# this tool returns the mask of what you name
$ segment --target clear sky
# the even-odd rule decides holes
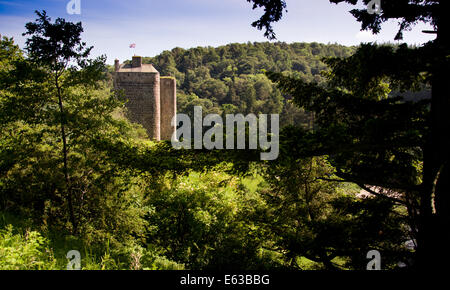
[[[261,10],[252,11],[251,4],[244,0],[79,0],[81,4],[81,14],[68,15],[66,7],[70,0],[0,0],[0,34],[14,37],[17,43],[23,48],[24,38],[20,35],[25,31],[24,24],[35,19],[34,10],[46,10],[51,18],[62,17],[74,22],[82,21],[84,29],[83,38],[89,45],[94,45],[93,55],[106,54],[111,65],[116,57],[121,60],[128,59],[134,54],[145,56],[153,56],[176,47],[188,48],[199,46],[217,46],[235,42],[268,41],[263,36],[263,32],[251,27],[251,23],[261,15]],[[278,41],[293,42],[306,42],[337,43],[347,45],[356,45],[362,42],[373,41],[382,42],[393,41],[396,31],[396,22],[385,24],[381,33],[375,37],[368,32],[361,32],[359,23],[348,12],[353,6],[343,4],[335,5],[326,0],[286,0],[288,12],[279,23],[274,25]],[[404,41],[413,44],[420,44],[433,39],[433,35],[423,34],[421,30],[431,28],[419,24],[411,32],[406,32]],[[136,49],[128,48],[131,43],[136,43]]]

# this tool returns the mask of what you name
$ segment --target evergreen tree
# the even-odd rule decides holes
[[[377,96],[380,101],[373,103],[373,108],[390,102],[392,109],[396,107],[392,99],[383,101],[382,78],[388,78],[392,88],[397,85],[400,89],[413,89],[419,79],[433,88],[429,115],[423,115],[425,111],[421,104],[402,104],[403,107],[411,106],[407,113],[398,114],[394,119],[386,119],[385,126],[379,127],[379,132],[389,137],[397,124],[404,123],[403,133],[416,131],[416,133],[404,135],[412,138],[417,132],[417,142],[410,143],[406,159],[398,163],[414,167],[414,160],[420,160],[420,165],[423,169],[418,176],[420,181],[408,190],[410,198],[415,200],[416,206],[415,214],[411,212],[411,219],[415,220],[417,231],[417,265],[423,269],[431,266],[438,267],[437,259],[448,260],[449,255],[445,248],[450,242],[450,234],[445,229],[450,227],[450,167],[449,156],[450,140],[446,135],[450,130],[450,101],[447,81],[450,68],[450,21],[446,15],[450,7],[449,1],[431,0],[394,0],[381,2],[381,12],[372,14],[365,9],[355,9],[350,12],[361,24],[362,28],[377,33],[381,30],[381,24],[391,19],[400,19],[399,30],[395,38],[401,41],[403,31],[409,29],[418,22],[430,23],[436,29],[430,33],[436,33],[436,39],[416,49],[408,49],[404,46],[397,50],[382,47],[364,46],[358,51],[357,56],[347,61],[343,60],[330,63],[336,74],[335,85],[342,85],[350,90],[350,94],[360,97],[352,107],[364,109],[368,105],[365,99]],[[273,76],[288,90],[296,88],[298,102],[318,112],[325,109],[314,100],[325,96],[313,85],[295,84],[288,80],[284,81],[278,76]],[[281,19],[285,2],[281,0],[255,1],[251,0],[257,6],[263,6],[266,10],[257,27],[266,29],[265,34],[271,34],[271,22]],[[337,120],[332,116],[333,121],[354,121],[359,112],[342,103],[334,106],[332,110],[339,108],[348,113]],[[367,127],[363,124],[359,123],[351,134],[358,141],[364,140],[367,132],[360,130]],[[344,93],[335,89],[327,92],[337,102],[349,102]],[[416,180],[416,170],[406,169],[401,171],[405,175],[404,179]],[[374,162],[380,172],[392,170],[383,162]],[[424,116],[415,120],[424,120],[418,127],[411,123],[414,114]],[[323,125],[321,132],[326,130],[331,131],[335,126],[332,121]],[[355,6],[359,1],[355,0],[329,0],[334,3],[346,2]],[[372,139],[366,146],[380,146],[380,139]],[[337,148],[349,143],[337,138],[334,143]],[[394,157],[401,159],[405,158],[405,152],[395,152]],[[366,120],[367,124],[381,121],[374,116]],[[417,146],[421,149],[417,157],[412,158],[414,150]],[[362,183],[375,184],[370,178],[363,178]],[[372,151],[372,160],[381,157]],[[393,152],[397,151],[395,143],[392,143]],[[349,176],[340,168],[344,178]],[[399,186],[392,185],[385,188],[393,189]],[[346,159],[350,162],[365,159]],[[371,0],[362,0],[366,6]],[[326,110],[333,116],[337,115],[330,110]],[[382,113],[380,108],[376,115]],[[325,120],[331,118],[323,116]]]

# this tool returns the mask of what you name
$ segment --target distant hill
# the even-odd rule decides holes
[[[191,115],[195,105],[201,105],[205,114],[210,113],[245,113],[280,113],[281,126],[289,124],[308,124],[308,114],[288,103],[288,96],[283,96],[273,83],[263,74],[263,70],[291,73],[306,80],[323,81],[319,71],[326,69],[325,64],[320,59],[324,57],[343,57],[350,56],[356,48],[334,44],[304,43],[295,43],[289,44],[281,42],[272,43],[268,42],[259,43],[231,44],[218,47],[198,47],[189,49],[175,48],[170,51],[165,51],[154,57],[144,57],[143,63],[152,63],[157,70],[163,75],[176,77],[178,90],[178,111]]]

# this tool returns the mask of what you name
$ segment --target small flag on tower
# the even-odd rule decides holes
[[[132,43],[132,45],[131,43],[129,47],[132,48],[136,48],[136,44],[134,43]]]

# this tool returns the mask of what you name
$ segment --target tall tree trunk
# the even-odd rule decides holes
[[[430,124],[431,128],[429,138],[426,145],[424,155],[424,177],[421,198],[420,216],[421,216],[418,241],[418,267],[425,269],[437,268],[444,261],[450,260],[450,252],[446,249],[450,244],[450,163],[449,159],[450,143],[450,87],[448,83],[450,79],[450,68],[446,59],[450,49],[450,23],[447,14],[450,8],[450,1],[441,1],[439,12],[441,13],[437,19],[437,38],[434,45],[436,52],[433,62],[431,117]]]
[[[67,159],[68,154],[67,143],[65,129],[66,119],[62,99],[61,88],[58,81],[58,75],[55,78],[55,84],[57,89],[58,99],[58,103],[60,111],[61,116],[60,121],[61,132],[63,147],[63,171],[65,179],[67,193],[68,205],[69,212],[70,218],[73,228],[73,233],[76,234],[77,232],[77,225],[74,212],[72,196],[72,191],[70,179],[68,169],[68,157]]]

